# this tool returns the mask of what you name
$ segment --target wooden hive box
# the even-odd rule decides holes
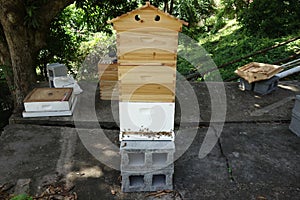
[[[117,51],[119,68],[118,69],[119,91],[119,100],[125,102],[175,102],[176,65],[178,40],[178,32],[182,30],[182,24],[187,25],[187,23],[168,14],[151,5],[148,1],[144,6],[109,21],[117,32]]]
[[[106,64],[98,63],[99,82],[100,92],[100,99],[105,100],[117,100],[119,99],[118,86],[118,64],[116,63],[110,64]]]
[[[73,92],[73,88],[36,88],[28,94],[24,100],[25,111],[22,113],[23,117],[27,117],[60,116],[68,116],[72,115],[76,102],[76,97]]]
[[[268,79],[272,77],[276,74],[283,70],[284,69],[280,66],[268,64],[253,62],[252,62],[237,69],[235,72],[237,74],[241,77],[248,81],[250,83],[262,80],[264,80]]]

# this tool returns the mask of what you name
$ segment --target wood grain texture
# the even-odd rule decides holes
[[[136,12],[133,12],[123,17],[121,17],[116,21],[113,22],[113,26],[115,30],[120,31],[124,31],[132,29],[136,29],[150,27],[164,27],[164,28],[176,31],[181,31],[182,29],[182,24],[179,20],[173,19],[170,17],[165,15],[165,14],[151,8],[140,10]],[[155,19],[157,15],[161,18],[157,22]],[[140,19],[141,20],[136,20],[135,16],[138,15]]]
[[[250,83],[262,80],[264,80],[268,79],[272,77],[276,74],[283,70],[284,69],[280,66],[262,63],[252,62],[239,68],[234,72],[246,80]]]
[[[69,101],[73,91],[73,88],[36,88],[33,90],[28,94],[24,100],[24,103],[29,102],[41,102],[60,101]]]
[[[140,85],[148,83],[165,84],[171,83],[175,82],[176,78],[176,69],[171,67],[165,66],[127,66],[123,67],[122,65],[119,70],[119,75],[118,75],[120,83],[123,84],[133,84]]]
[[[119,98],[119,86],[118,81],[106,81],[100,80],[99,84],[100,86],[100,99],[105,100],[118,100]]]
[[[120,90],[120,101],[124,101],[143,102],[174,102],[175,100],[175,84],[173,83],[161,85],[162,84],[149,84],[139,85],[141,86],[134,84],[124,84],[120,83],[119,92]]]
[[[117,63],[113,64],[103,64],[99,63],[98,66],[99,81],[100,95],[100,99],[105,100],[118,100],[119,96],[118,87],[118,65]]]
[[[156,29],[150,28],[149,27],[147,32],[138,31],[138,30],[134,31],[130,31],[122,32],[117,34],[117,54],[120,55],[143,48],[154,49],[159,49],[172,53],[177,53],[178,39],[178,33],[174,31],[168,31],[162,30],[160,31]]]

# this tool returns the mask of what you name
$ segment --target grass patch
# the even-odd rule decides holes
[[[278,38],[261,37],[254,35],[249,36],[241,28],[235,20],[230,20],[225,27],[214,34],[208,34],[199,39],[199,44],[206,49],[205,50],[209,52],[216,65],[219,66],[230,61],[235,60],[252,53],[257,51],[285,41],[300,35],[300,31],[296,34],[291,34],[291,35]],[[297,40],[288,44],[269,51],[265,53],[261,54],[245,59],[240,62],[230,65],[220,70],[223,79],[227,79],[235,76],[234,72],[237,68],[246,64],[253,61],[258,62],[269,63],[273,63],[277,61],[285,58],[295,53],[300,51],[300,40]]]

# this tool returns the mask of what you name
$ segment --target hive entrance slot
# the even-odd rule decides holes
[[[143,186],[144,184],[144,176],[140,175],[135,175],[133,176],[129,176],[129,182],[130,186],[137,187]]]
[[[166,175],[162,175],[164,174],[160,175],[153,175],[152,186],[162,186],[166,185]]]

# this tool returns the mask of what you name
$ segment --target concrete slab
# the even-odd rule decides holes
[[[223,151],[228,160],[229,166],[231,167],[233,179],[236,184],[236,188],[232,193],[234,197],[242,197],[242,193],[250,198],[245,199],[255,199],[255,195],[260,195],[265,197],[265,199],[297,199],[300,194],[300,173],[299,169],[300,159],[299,151],[300,145],[300,139],[288,129],[288,123],[255,123],[253,124],[241,123],[238,125],[227,125],[224,130],[221,137],[221,142]]]
[[[202,126],[186,152],[180,145],[192,138],[196,128],[186,128],[178,130],[176,144],[177,152],[183,149],[184,153],[175,163],[174,184],[174,192],[164,195],[161,199],[174,199],[173,196],[177,194],[176,199],[298,199],[300,192],[299,173],[300,157],[298,153],[300,149],[300,139],[288,130],[288,123],[230,123],[225,125],[220,140],[206,157],[199,158],[200,147],[206,135],[208,128]],[[79,199],[159,199],[152,197],[145,197],[150,193],[122,193],[120,185],[120,171],[113,169],[98,161],[86,148],[82,141],[77,136],[77,132],[75,128],[30,125],[8,125],[0,138],[0,173],[1,177],[0,184],[26,178],[32,179],[30,191],[33,195],[41,185],[61,179],[65,179],[68,184],[75,185],[74,191],[78,194]],[[118,130],[104,130],[105,134],[114,145],[118,147]],[[94,135],[99,130],[93,129],[80,129],[88,135]],[[103,141],[96,141],[92,145],[101,150],[107,150],[107,147],[99,145]],[[112,159],[114,154],[108,154]],[[104,156],[103,153],[97,156]]]
[[[0,181],[0,185],[7,182],[15,182],[19,179],[31,179],[31,191],[37,191],[39,186],[55,181],[57,177],[66,173],[65,169],[71,164],[71,150],[73,145],[69,143],[72,141],[72,136],[76,136],[75,129],[60,127],[50,127],[31,125],[25,125],[16,124],[12,125],[6,126],[0,138]]]
[[[220,99],[222,96],[222,91],[213,90],[214,84],[208,85],[205,83],[190,83],[191,89],[185,89],[185,85],[180,86],[180,82],[177,83],[177,95],[175,119],[175,126],[184,125],[188,126],[202,124],[208,125],[212,117],[211,110],[211,96],[215,96],[214,100],[220,108],[216,107],[217,111],[223,108],[224,105],[227,108],[226,117],[226,122],[251,122],[282,121],[289,121],[291,118],[291,111],[293,107],[295,95],[300,94],[300,81],[291,81],[287,82],[280,82],[278,89],[270,94],[263,96],[257,96],[254,92],[248,91],[242,91],[238,89],[238,83],[224,83],[227,99]],[[101,101],[99,95],[99,89],[96,82],[81,82],[80,85],[84,92],[79,96],[77,105],[73,116],[69,117],[52,117],[30,118],[22,118],[20,113],[13,114],[10,120],[11,124],[15,123],[47,125],[56,125],[89,128],[96,128],[100,126],[104,128],[119,128],[118,101]],[[191,92],[195,95],[196,101],[191,98]],[[208,88],[212,88],[213,94],[210,94]],[[264,109],[262,114],[257,115],[261,109]],[[282,99],[289,99],[281,103]],[[200,109],[200,114],[196,111]],[[213,113],[218,115],[223,113]]]

